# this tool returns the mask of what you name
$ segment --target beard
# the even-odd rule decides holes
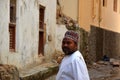
[[[65,54],[66,55],[70,55],[74,53],[75,51],[76,50],[72,50],[66,47],[63,47],[62,49]]]

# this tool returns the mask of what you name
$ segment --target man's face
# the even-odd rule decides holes
[[[74,41],[68,38],[64,38],[62,42],[62,49],[65,54],[65,55],[69,55],[76,51],[77,50],[77,46]]]

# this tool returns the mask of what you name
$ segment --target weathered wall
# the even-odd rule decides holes
[[[9,34],[8,30],[9,18],[9,0],[0,0],[0,62],[4,64],[11,64],[15,65],[20,68],[24,67],[30,64],[38,62],[41,62],[41,57],[38,57],[38,40],[39,22],[39,5],[41,5],[45,6],[45,14],[46,32],[46,37],[45,50],[44,48],[45,54],[45,58],[47,59],[51,58],[50,56],[55,50],[55,39],[56,21],[56,0],[21,0],[17,0],[17,4],[16,19],[16,52],[9,52]],[[48,40],[48,36],[51,36],[51,41]]]
[[[49,58],[50,59],[52,55],[50,54],[54,53],[55,49],[55,38],[56,30],[55,32],[56,28],[56,0],[51,0],[53,1],[47,0],[41,0],[40,3],[40,4],[44,4],[46,7],[45,19],[46,27],[46,38],[45,51],[44,49],[45,53],[46,59],[48,59],[49,62]],[[51,37],[51,41],[49,41],[48,37],[50,36]]]
[[[96,61],[96,35],[95,37],[96,33],[95,30],[97,29],[93,27],[91,27],[91,30],[89,36],[89,45],[88,43],[89,50],[90,60],[91,62],[90,63],[94,61]]]
[[[118,33],[111,31],[101,28],[93,26],[91,26],[91,29],[89,41],[89,50],[90,50],[89,54],[91,55],[91,59],[94,61],[98,60],[102,60],[104,55],[106,55],[110,58],[120,58],[120,33]]]
[[[77,21],[78,19],[78,6],[79,0],[58,0],[60,4],[63,15],[64,13],[67,17],[68,16]]]
[[[8,9],[9,1],[7,0],[8,1],[4,0],[0,0],[0,62],[3,62],[1,61],[2,59],[2,55],[6,55],[8,52],[9,48],[8,43],[9,45],[9,40],[8,35],[9,37],[8,32],[9,34],[8,30],[9,16],[8,18],[9,14],[9,7]],[[5,60],[7,61],[7,56],[5,56],[4,59]],[[3,12],[3,10],[4,10],[4,11]]]
[[[118,33],[111,31],[103,29],[103,36],[104,34],[103,38],[104,36],[103,45],[103,54],[105,54],[109,56],[107,57],[115,58],[119,58],[120,60],[120,33]]]
[[[82,28],[81,27],[79,31],[80,35],[80,39],[79,43],[80,41],[79,45],[79,49],[83,56],[86,62],[88,63],[89,61],[90,56],[89,55],[89,50],[88,43],[89,37],[89,33]]]
[[[19,57],[19,61],[20,67],[25,67],[27,63],[28,64],[29,64],[33,62],[37,58],[38,48],[38,38],[39,22],[38,24],[39,20],[39,4],[33,0],[21,0],[23,1],[19,0],[17,2],[17,14],[16,29],[16,47],[17,53],[16,53],[12,55],[18,54],[20,55],[14,56],[16,57],[12,59],[14,60],[14,59]],[[8,54],[10,54],[9,52]],[[11,63],[10,61],[9,63]]]
[[[99,28],[98,30],[95,26],[91,26],[91,29],[89,37],[89,52],[91,60],[92,61],[94,61],[102,59],[103,55],[103,49],[102,51],[103,47],[103,37],[102,33],[103,34],[101,29]],[[101,33],[102,34],[100,34],[100,33]]]
[[[64,35],[67,30],[65,26],[66,25],[57,25],[56,32],[56,36],[55,40],[56,38],[55,43],[56,44],[55,47],[57,51],[62,51],[61,44],[62,46],[62,40],[64,36]]]

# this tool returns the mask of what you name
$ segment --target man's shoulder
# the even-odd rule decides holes
[[[76,50],[78,51],[76,51],[70,56],[73,57],[78,57],[82,56],[80,52],[81,51]]]
[[[81,55],[80,51],[76,50],[78,51],[76,51],[71,55],[64,57],[63,62],[71,63],[75,60],[77,60],[83,56]]]
[[[83,58],[82,53],[81,55],[80,51],[76,51],[76,53],[75,51],[73,55],[71,55],[71,59],[72,61],[79,60]]]

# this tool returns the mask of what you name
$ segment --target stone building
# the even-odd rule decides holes
[[[57,51],[61,51],[61,39],[65,31],[67,30],[64,25],[57,25],[56,22],[56,0],[0,0],[0,64],[9,64],[17,66],[20,69],[30,66],[35,66],[36,64],[40,64],[45,62],[52,61],[52,55]]]
[[[120,25],[119,21],[120,19],[120,1],[118,0],[89,0],[89,2],[85,2],[84,0],[80,0],[83,2],[81,2],[79,7],[80,9],[80,18],[79,23],[83,29],[84,27],[84,29],[89,32],[89,48],[90,56],[92,56],[94,53],[94,57],[92,57],[95,60],[101,60],[103,57],[105,55],[110,58],[118,58],[119,60],[120,56]],[[84,9],[81,8],[85,7],[84,8]]]

